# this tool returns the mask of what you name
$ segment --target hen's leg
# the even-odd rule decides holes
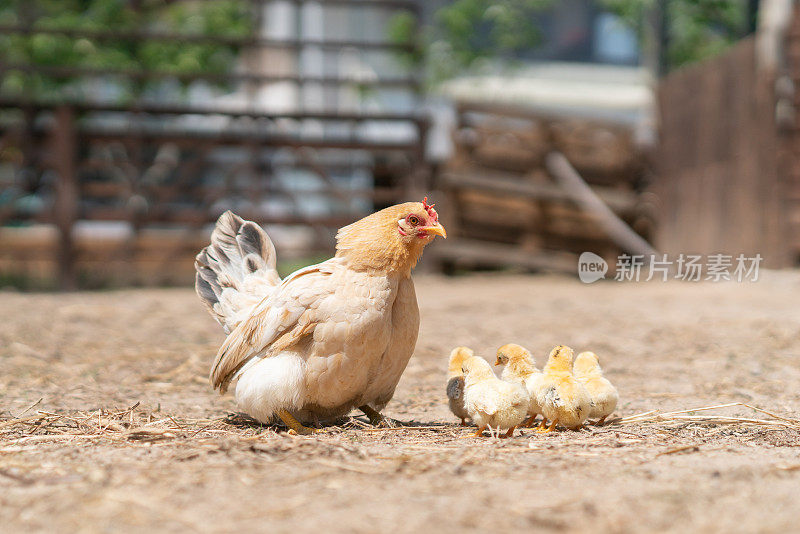
[[[396,426],[395,422],[389,418],[385,417],[377,411],[368,405],[361,405],[358,409],[362,411],[368,418],[371,424],[375,426],[384,426],[392,428]]]
[[[285,410],[279,410],[277,415],[288,427],[296,433],[300,435],[308,435],[319,431],[319,430],[303,426],[295,417]]]

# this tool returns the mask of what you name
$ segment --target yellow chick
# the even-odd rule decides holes
[[[524,424],[530,428],[537,416],[542,414],[541,408],[535,396],[544,374],[536,367],[532,354],[526,349],[520,345],[511,343],[500,347],[497,352],[495,365],[505,365],[501,375],[501,379],[510,382],[515,382],[524,384],[531,398],[528,410],[528,418]]]
[[[550,426],[546,429],[542,427],[538,431],[549,432],[554,430],[557,424],[572,429],[580,428],[588,417],[592,402],[590,395],[582,383],[578,381],[572,373],[573,350],[567,346],[559,345],[552,350],[543,371],[543,376],[537,394],[537,400],[541,407],[543,416],[551,421]]]
[[[585,387],[590,395],[593,403],[588,418],[599,418],[598,425],[602,425],[607,417],[613,412],[617,405],[619,398],[618,390],[604,377],[596,353],[586,351],[579,354],[575,360],[573,369],[574,375]]]
[[[464,361],[474,355],[473,351],[470,348],[461,346],[452,350],[449,359],[447,388],[446,389],[449,402],[449,407],[452,413],[457,417],[461,419],[462,426],[466,426],[466,420],[469,416],[464,406],[464,375],[462,371],[462,365]]]
[[[494,374],[489,363],[481,357],[472,356],[464,361],[462,365],[465,380],[464,401],[465,408],[478,427],[475,437],[481,436],[484,430],[488,427],[496,429],[498,437],[501,429],[508,429],[504,437],[511,437],[516,427],[526,419],[530,398],[528,393],[522,384],[506,382],[497,378]]]

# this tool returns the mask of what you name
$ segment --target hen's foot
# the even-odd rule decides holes
[[[396,428],[401,426],[398,422],[381,414],[368,405],[365,405],[358,407],[368,418],[372,425],[385,428]]]
[[[295,417],[285,410],[280,410],[277,415],[289,428],[291,433],[293,432],[299,435],[309,435],[320,431],[320,430],[303,426]]]

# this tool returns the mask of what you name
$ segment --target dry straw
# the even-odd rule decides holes
[[[744,403],[735,402],[724,404],[715,405],[668,412],[661,412],[654,410],[625,417],[610,423],[616,425],[639,423],[668,422],[672,421],[702,423],[707,424],[732,424],[757,425],[780,428],[800,429],[800,420],[784,417],[763,409]],[[771,417],[771,419],[755,418],[712,414],[708,415],[697,415],[696,412],[701,412],[722,409],[733,407],[744,407]]]
[[[37,405],[39,400],[14,418],[0,422],[0,442],[17,446],[30,446],[39,444],[96,441],[131,443],[200,440],[222,435],[226,435],[246,440],[258,440],[268,435],[275,435],[270,428],[251,421],[244,424],[236,418],[202,419],[177,418],[139,409],[139,403],[122,410],[102,410],[64,414],[39,410],[37,415],[24,415]],[[800,420],[787,417],[747,404],[735,402],[674,411],[662,412],[654,410],[627,416],[607,423],[611,427],[633,424],[654,424],[670,422],[691,423],[710,425],[742,425],[784,429],[800,430]],[[325,433],[351,430],[396,433],[423,431],[453,434],[462,429],[449,424],[401,424],[392,428],[375,428],[352,418],[340,426],[327,427]],[[746,408],[767,417],[749,417],[704,413],[737,407]],[[414,438],[409,438],[408,444],[423,444]]]

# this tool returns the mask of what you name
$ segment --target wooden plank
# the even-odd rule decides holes
[[[44,101],[21,97],[0,96],[0,108],[25,108],[37,110],[51,110],[63,105],[69,106],[81,113],[98,112],[112,112],[157,115],[205,115],[235,117],[245,117],[254,119],[277,120],[281,119],[294,120],[314,120],[338,122],[351,122],[355,123],[369,121],[391,122],[393,121],[423,123],[429,123],[427,116],[421,113],[397,113],[385,112],[369,113],[326,111],[298,111],[272,112],[251,108],[225,108],[218,105],[194,105],[135,102],[122,103],[80,100],[58,101]]]
[[[505,245],[487,241],[479,241],[460,238],[455,240],[446,242],[430,251],[437,261],[448,261],[475,266],[492,267],[515,267],[538,271],[561,272],[573,274],[577,272],[577,255],[558,251],[528,252],[515,245]]]
[[[649,257],[658,253],[644,238],[637,234],[621,219],[608,206],[579,175],[564,155],[558,152],[553,152],[547,156],[546,161],[547,167],[556,178],[559,184],[574,202],[583,209],[597,217],[599,224],[613,241],[625,251],[632,254],[640,254]]]
[[[571,197],[558,185],[551,183],[539,183],[520,179],[512,175],[492,171],[479,174],[471,172],[445,172],[441,177],[441,186],[458,189],[472,189],[483,192],[549,202],[572,203]],[[593,191],[614,211],[620,213],[630,212],[636,207],[637,195],[630,191],[599,187],[594,187]]]

